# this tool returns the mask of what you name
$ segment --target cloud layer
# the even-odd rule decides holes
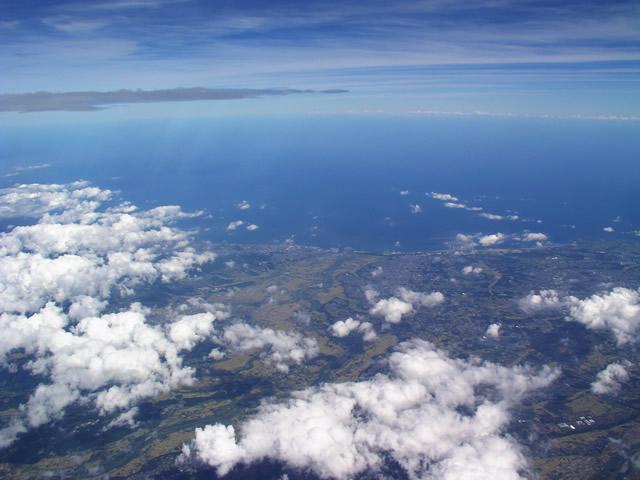
[[[83,92],[66,92],[62,93],[46,92],[11,94],[0,94],[0,112],[28,112],[64,110],[69,111],[93,111],[102,110],[111,105],[137,103],[175,102],[212,100],[226,100],[256,98],[266,96],[282,96],[296,94],[329,93],[343,93],[347,90],[327,90],[320,92],[312,90],[300,90],[284,88],[250,89],[216,89],[196,87],[190,88],[178,88],[159,90],[121,90],[106,92],[89,91]]]
[[[49,299],[59,303],[89,296],[105,299],[115,286],[123,294],[131,294],[136,284],[160,279],[166,282],[184,277],[188,269],[214,259],[215,255],[211,252],[197,253],[188,245],[189,235],[185,232],[170,226],[175,220],[200,214],[186,214],[175,206],[164,206],[145,211],[137,212],[135,207],[126,203],[100,210],[100,205],[112,197],[113,193],[80,183],[68,185],[24,185],[0,191],[0,216],[42,216],[37,224],[17,227],[0,237],[0,310],[21,313],[38,311]]]
[[[355,3],[315,2],[302,13],[287,2],[228,3],[222,8],[208,2],[129,1],[91,2],[68,0],[57,2],[39,2],[4,10],[0,29],[4,92],[72,91],[82,89],[115,90],[122,87],[152,89],[184,85],[209,85],[213,78],[227,85],[258,86],[266,79],[274,85],[305,85],[321,88],[356,85],[361,91],[377,88],[377,92],[365,105],[355,97],[331,112],[395,107],[395,113],[460,115],[539,116],[551,115],[569,118],[637,118],[637,106],[626,98],[637,98],[637,86],[628,77],[637,78],[637,8],[634,2],[568,2],[551,4],[520,2],[380,2]],[[96,104],[68,100],[70,108],[90,108]],[[439,97],[428,99],[434,90],[444,89]],[[399,85],[416,87],[410,95]],[[503,88],[502,95],[495,96],[495,87]],[[37,107],[48,106],[38,99]]]
[[[394,459],[413,478],[499,479],[514,478],[528,465],[516,440],[503,433],[509,421],[509,409],[531,390],[547,387],[560,373],[546,367],[537,372],[521,367],[508,368],[475,359],[466,360],[452,359],[428,342],[416,340],[401,344],[388,360],[389,372],[364,381],[325,385],[298,392],[287,402],[263,404],[256,415],[241,426],[237,435],[234,427],[218,424],[196,429],[195,439],[183,448],[182,462],[192,459],[215,467],[219,475],[224,475],[236,465],[271,458],[297,469],[309,469],[323,478],[350,478],[362,473],[377,474],[388,458]]]
[[[63,417],[66,407],[78,403],[96,408],[101,415],[119,414],[110,425],[134,424],[137,402],[193,381],[194,370],[182,364],[181,352],[190,350],[205,339],[216,342],[227,350],[243,352],[262,350],[261,358],[283,372],[288,371],[288,364],[298,364],[319,354],[317,342],[298,333],[279,331],[237,323],[218,331],[214,322],[230,318],[226,306],[195,299],[170,311],[165,326],[148,323],[149,310],[137,303],[118,312],[103,314],[114,291],[125,297],[133,295],[136,286],[158,280],[168,282],[185,277],[189,269],[214,259],[212,252],[197,252],[191,247],[189,234],[171,225],[177,220],[199,214],[187,214],[173,206],[158,207],[148,211],[138,211],[135,206],[125,203],[108,206],[116,196],[111,192],[77,182],[69,185],[22,185],[0,191],[0,216],[38,217],[38,224],[17,227],[0,236],[0,326],[4,334],[0,342],[0,366],[13,370],[17,367],[9,361],[11,352],[22,350],[31,358],[22,368],[44,378],[8,427],[0,431],[0,447],[7,446],[26,430]],[[219,359],[225,354],[217,349],[211,358]],[[274,295],[279,288],[274,285],[266,290]]]
[[[0,191],[0,215],[39,217],[38,223],[14,228],[0,237],[0,327],[4,333],[0,341],[0,366],[13,371],[18,367],[9,360],[12,352],[23,351],[29,356],[22,368],[43,379],[8,427],[0,431],[0,446],[11,444],[20,432],[62,417],[67,406],[77,403],[93,406],[104,415],[124,410],[122,421],[132,423],[137,402],[193,380],[191,368],[183,366],[180,351],[189,350],[213,332],[213,321],[228,317],[228,310],[221,305],[193,302],[181,309],[193,314],[177,314],[163,327],[147,323],[148,310],[136,303],[117,312],[103,314],[114,291],[127,298],[139,284],[157,281],[168,282],[185,277],[189,269],[215,259],[212,252],[197,252],[191,247],[189,234],[171,225],[177,220],[198,214],[187,214],[172,205],[141,212],[127,202],[109,207],[104,204],[113,200],[112,192],[77,182],[69,185],[22,185]]]

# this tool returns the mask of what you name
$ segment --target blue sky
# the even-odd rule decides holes
[[[0,93],[55,92],[173,89],[179,87],[236,88],[349,89],[349,93],[329,97],[312,94],[244,101],[208,102],[160,108],[178,115],[191,116],[213,111],[220,114],[277,114],[352,113],[427,114],[484,112],[495,114],[571,116],[640,116],[640,3],[632,1],[447,1],[295,2],[291,1],[245,2],[190,0],[34,1],[15,2],[4,0],[0,4],[0,62],[4,67],[0,80]],[[156,115],[159,111],[149,106],[135,106],[126,111]]]

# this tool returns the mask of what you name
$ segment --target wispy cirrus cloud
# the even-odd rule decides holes
[[[3,47],[0,57],[5,92],[133,88],[154,89],[182,85],[207,85],[211,78],[223,79],[225,85],[259,86],[267,78],[271,85],[307,85],[318,90],[340,87],[379,90],[375,108],[402,114],[499,116],[548,115],[559,118],[638,119],[636,107],[619,105],[621,98],[634,98],[639,71],[637,58],[638,8],[633,2],[596,2],[555,4],[512,2],[414,2],[312,3],[302,13],[286,2],[227,4],[222,9],[206,2],[145,0],[80,2],[75,0],[24,5],[17,1],[3,12],[0,35]],[[415,88],[416,96],[402,94],[408,101],[401,100],[398,86]],[[515,95],[526,102],[510,113]],[[605,93],[615,101],[595,99],[594,92]],[[471,97],[468,101],[447,97],[453,92]],[[361,107],[357,100],[339,112]],[[386,97],[402,104],[392,110]],[[584,108],[574,109],[581,100],[587,100]],[[498,99],[495,87],[504,87]]]
[[[17,176],[24,172],[28,171],[41,169],[48,168],[53,165],[49,163],[45,163],[43,164],[33,165],[22,167],[14,167],[13,172],[8,173],[3,176],[5,178]]]

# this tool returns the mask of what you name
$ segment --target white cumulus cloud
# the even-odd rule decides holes
[[[491,246],[503,243],[507,236],[501,233],[497,233],[483,236],[478,239],[479,243],[483,246]]]
[[[462,248],[473,248],[476,244],[475,239],[477,235],[470,235],[458,233],[455,239],[455,246]]]
[[[595,381],[591,385],[591,389],[593,393],[601,395],[606,394],[614,394],[618,393],[621,387],[621,383],[627,382],[629,376],[626,368],[630,367],[632,363],[625,361],[622,363],[611,363],[603,370],[598,373]]]
[[[152,397],[183,384],[190,384],[193,380],[193,369],[182,365],[179,350],[189,350],[211,332],[215,315],[208,313],[184,316],[168,328],[168,336],[161,328],[149,325],[146,320],[147,310],[139,304],[134,304],[127,310],[100,316],[86,317],[73,325],[62,309],[51,302],[32,316],[3,314],[0,323],[5,333],[0,348],[3,358],[9,350],[22,349],[35,358],[26,364],[30,373],[47,378],[36,389],[25,404],[21,405],[13,426],[0,431],[0,447],[7,446],[15,440],[17,433],[62,418],[67,407],[74,403],[91,404],[103,415],[129,409],[143,399]],[[132,421],[131,414],[125,416]],[[15,425],[22,426],[17,431]]]
[[[444,301],[444,295],[440,292],[432,292],[428,294],[420,292],[415,292],[405,288],[406,287],[400,287],[397,292],[401,299],[414,305],[426,307],[431,307],[439,304]]]
[[[373,277],[377,277],[383,273],[383,267],[379,266],[376,269],[371,272],[371,274]]]
[[[397,291],[395,296],[385,299],[378,300],[370,310],[370,314],[384,317],[385,321],[389,323],[400,323],[402,316],[413,312],[415,307],[431,307],[444,302],[444,295],[440,292],[432,292],[428,294],[420,292],[416,292],[400,287]],[[365,292],[368,300],[372,303],[377,295],[374,296],[372,291],[369,290]]]
[[[484,218],[492,220],[502,220],[506,217],[500,215],[483,212],[484,213],[479,213],[478,215]]]
[[[499,338],[500,324],[494,323],[489,325],[486,331],[486,335],[493,338]]]
[[[526,312],[531,313],[546,310],[560,309],[567,305],[567,297],[561,298],[556,290],[550,289],[542,290],[538,293],[531,292],[526,296],[518,301],[520,308]]]
[[[413,312],[413,304],[401,300],[395,297],[392,297],[388,299],[381,299],[370,309],[370,313],[373,315],[383,316],[386,322],[391,323],[399,323],[401,320],[403,315]]]
[[[188,305],[187,309],[203,309],[207,312],[183,315],[174,323],[169,322],[165,328],[147,323],[148,310],[138,303],[104,315],[113,291],[125,296],[133,293],[137,285],[159,279],[166,282],[185,277],[187,270],[216,258],[212,252],[197,252],[190,244],[190,234],[171,225],[179,219],[201,215],[182,212],[178,206],[163,206],[142,212],[129,203],[114,204],[114,193],[80,182],[63,185],[22,185],[0,190],[0,216],[6,218],[14,216],[36,217],[37,223],[14,228],[0,235],[0,324],[3,334],[0,338],[0,367],[12,370],[11,354],[19,350],[28,356],[24,369],[41,380],[6,428],[0,431],[0,446],[8,446],[24,431],[63,417],[68,406],[78,404],[97,409],[101,415],[120,414],[110,424],[134,424],[135,405],[140,401],[192,381],[193,370],[182,365],[181,350],[189,350],[211,332],[216,315],[225,316],[225,310],[213,306],[207,310],[204,303]]]
[[[640,295],[637,291],[621,287],[617,287],[607,294],[599,295],[594,295],[589,298],[580,301],[571,306],[569,319],[577,321],[592,329],[610,329],[616,337],[618,345],[637,342],[640,329]]]
[[[520,308],[529,313],[544,310],[563,309],[568,312],[564,320],[576,321],[591,329],[610,329],[616,338],[618,345],[637,342],[640,331],[640,295],[638,291],[622,287],[615,287],[609,293],[595,294],[588,298],[581,300],[573,296],[560,296],[556,290],[542,290],[537,294],[532,292],[519,301]]]
[[[238,220],[230,222],[226,228],[231,231],[231,230],[235,230],[240,226],[244,224],[245,223],[241,220]]]
[[[213,323],[216,318],[213,313],[209,312],[183,316],[172,324],[169,329],[169,338],[175,344],[178,349],[190,350],[200,341],[210,336],[214,331],[214,327]],[[217,318],[227,318],[227,312],[222,312]]]
[[[438,200],[445,201],[456,202],[460,200],[456,197],[450,194],[446,194],[434,192],[429,192],[431,193],[426,193],[426,195]]]
[[[333,336],[340,337],[344,337],[348,335],[359,327],[360,322],[350,317],[345,320],[340,320],[331,325],[330,329]]]
[[[370,303],[374,303],[377,298],[380,294],[378,291],[371,287],[366,287],[364,292],[366,300]]]
[[[528,232],[523,236],[523,240],[529,242],[543,242],[548,240],[548,236],[542,233],[538,233]]]
[[[271,458],[298,469],[309,469],[321,477],[347,479],[365,473],[375,477],[387,458],[391,458],[413,478],[518,478],[528,465],[522,450],[513,438],[504,434],[509,420],[509,410],[529,391],[548,386],[560,373],[546,367],[537,372],[521,367],[509,368],[486,362],[452,359],[428,342],[416,340],[401,344],[388,360],[390,372],[364,381],[322,385],[295,393],[289,401],[262,404],[256,415],[245,422],[237,434],[234,427],[217,424],[196,429],[195,440],[183,447],[182,462],[194,459],[214,467],[219,475],[227,474],[235,465]]]
[[[350,317],[343,321],[340,320],[331,325],[330,330],[333,336],[338,337],[346,337],[355,330],[363,334],[363,340],[368,341],[373,340],[377,335],[373,329],[373,325],[369,322],[361,322]]]
[[[212,349],[209,354],[208,357],[213,359],[215,360],[219,360],[225,357],[226,355],[225,353],[218,349]]]
[[[289,368],[288,363],[302,364],[306,360],[317,356],[319,352],[317,341],[312,338],[304,337],[297,332],[293,332],[256,327],[243,323],[237,323],[225,329],[220,341],[232,350],[244,352],[267,349],[268,351],[261,354],[266,363],[273,363],[279,371],[288,372]]]
[[[0,191],[0,207],[5,217],[11,215],[42,215],[37,224],[17,227],[0,236],[0,283],[5,287],[0,290],[0,311],[21,313],[35,312],[51,300],[60,303],[88,296],[106,299],[115,287],[123,294],[130,294],[137,284],[161,278],[165,282],[184,277],[188,269],[214,259],[215,255],[210,252],[196,253],[189,245],[189,234],[171,226],[176,220],[198,214],[185,214],[176,206],[158,207],[148,211],[138,211],[127,203],[104,209],[102,203],[110,198],[112,193],[78,182],[70,185],[26,185]]]
[[[482,272],[483,271],[482,267],[475,267],[471,265],[467,265],[469,266],[465,266],[462,270],[462,273],[465,275],[474,274],[478,274]]]
[[[358,332],[362,333],[362,337],[364,341],[370,341],[376,338],[377,336],[372,324],[369,322],[362,322],[358,328]]]
[[[77,211],[81,210],[92,205],[82,205],[88,202],[101,202],[111,199],[113,195],[111,191],[89,186],[88,182],[79,181],[68,185],[56,184],[24,184],[0,190],[0,218],[23,216],[30,217],[39,217],[47,213],[71,209]]]

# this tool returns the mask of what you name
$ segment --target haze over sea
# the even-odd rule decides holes
[[[640,154],[635,122],[485,117],[310,116],[283,118],[186,119],[104,122],[97,124],[70,123],[6,127],[0,132],[1,188],[20,183],[66,183],[82,179],[100,187],[121,191],[121,197],[142,208],[175,203],[187,211],[204,210],[205,214],[193,220],[202,238],[218,243],[288,243],[378,251],[417,251],[442,249],[460,233],[467,235],[504,233],[497,243],[513,246],[527,232],[544,233],[550,242],[559,243],[581,238],[635,238],[640,230]],[[456,201],[436,199],[430,192],[452,195]]]

